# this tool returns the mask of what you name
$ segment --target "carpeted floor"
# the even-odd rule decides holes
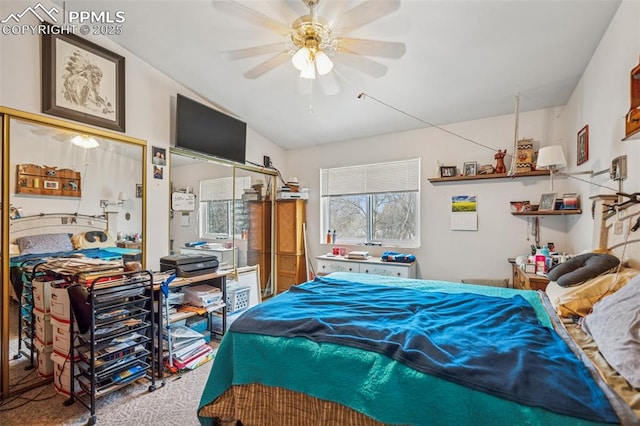
[[[199,425],[196,412],[203,389],[213,362],[209,362],[195,370],[188,371],[181,375],[167,376],[162,387],[162,380],[156,380],[156,391],[149,392],[150,380],[140,380],[115,392],[98,399],[96,405],[96,419],[98,425],[112,426],[139,425],[184,426]],[[85,425],[91,416],[90,411],[77,401],[68,406],[64,406],[69,397],[58,393],[52,383],[45,385],[16,396],[11,396],[0,402],[0,426],[22,426]],[[26,356],[10,361],[10,373],[12,386],[18,383],[22,384],[40,380],[36,369],[24,370],[30,363]],[[17,354],[17,305],[12,302],[10,320],[10,355]]]
[[[189,371],[180,376],[176,375],[167,377],[163,387],[161,381],[156,381],[157,389],[152,392],[147,391],[151,381],[143,380],[139,381],[97,400],[96,408],[97,424],[112,426],[121,425],[171,425],[182,426],[199,425],[196,412],[201,395],[212,364],[210,362],[195,370]],[[86,424],[90,417],[90,411],[77,401],[69,406],[63,405],[69,397],[56,393],[54,386],[50,384],[32,390],[16,397],[10,397],[0,403],[0,424],[5,426],[24,425],[70,425],[77,426]]]

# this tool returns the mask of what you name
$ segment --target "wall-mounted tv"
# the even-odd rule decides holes
[[[175,147],[195,151],[244,164],[246,147],[246,123],[177,93],[176,114],[176,127],[175,132],[176,136]]]

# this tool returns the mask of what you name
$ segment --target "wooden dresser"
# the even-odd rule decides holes
[[[513,286],[515,289],[532,290],[545,290],[549,282],[548,278],[532,273],[525,273],[519,266],[512,262],[512,270]]]
[[[306,220],[306,200],[277,200],[275,210],[276,218],[275,222],[276,230],[276,273],[277,293],[283,292],[293,285],[299,284],[307,281],[306,270],[306,261],[304,249],[303,224]]]

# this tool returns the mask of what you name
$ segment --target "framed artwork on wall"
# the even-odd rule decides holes
[[[588,160],[589,149],[588,142],[589,142],[588,137],[588,125],[586,125],[578,132],[577,139],[577,165],[580,165]]]
[[[42,96],[42,112],[88,124],[120,131],[125,131],[125,58],[104,48],[73,34],[57,34],[53,31],[47,31],[42,37],[41,62]]]

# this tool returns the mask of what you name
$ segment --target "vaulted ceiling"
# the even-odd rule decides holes
[[[333,57],[335,65],[329,82],[340,89],[338,94],[325,95],[326,79],[302,80],[288,59],[257,78],[246,78],[243,74],[272,57],[273,53],[233,60],[226,52],[270,44],[285,46],[285,35],[282,29],[310,11],[302,0],[240,0],[230,4],[229,0],[176,1],[66,1],[66,8],[89,7],[94,10],[123,10],[127,14],[121,35],[110,36],[112,40],[222,109],[246,121],[251,128],[285,149],[291,149],[425,127],[432,123],[438,125],[512,113],[517,93],[520,97],[520,111],[565,105],[620,4],[620,0],[497,0],[458,0],[436,1],[402,0],[396,10],[368,23],[384,6],[385,0],[321,0],[316,11],[329,25],[347,32],[338,36],[403,43],[407,51],[399,58],[364,56],[357,58],[339,52]],[[385,67],[387,72],[377,78],[368,74]],[[271,25],[278,20],[283,26]],[[359,6],[356,12],[348,11]]]

